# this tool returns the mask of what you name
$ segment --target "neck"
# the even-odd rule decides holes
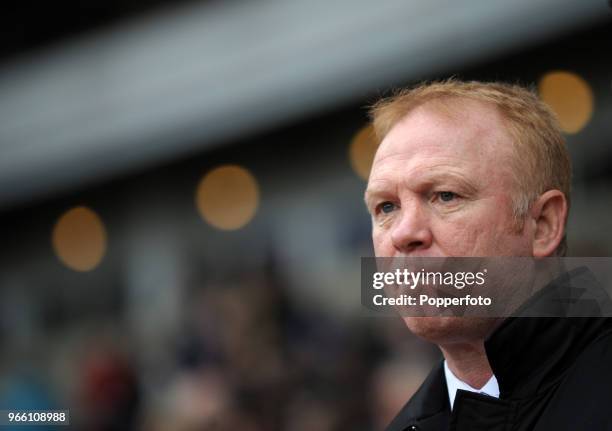
[[[493,373],[488,360],[484,346],[484,341],[476,341],[478,342],[458,343],[454,344],[442,345],[440,347],[450,369],[456,377],[474,388],[479,389],[483,387],[491,377]]]

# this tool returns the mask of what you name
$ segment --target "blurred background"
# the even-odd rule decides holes
[[[370,221],[361,199],[376,144],[367,122],[367,106],[394,88],[438,78],[501,80],[533,86],[559,115],[573,160],[575,173],[569,229],[569,256],[607,256],[612,252],[612,73],[611,69],[612,11],[607,1],[525,0],[509,1],[392,0],[284,1],[106,0],[43,2],[27,0],[2,6],[0,56],[0,409],[70,409],[73,430],[381,430],[408,399],[440,355],[435,349],[411,336],[398,318],[364,317],[359,301],[360,256],[371,256]]]

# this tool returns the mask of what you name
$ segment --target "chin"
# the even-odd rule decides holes
[[[402,317],[410,331],[419,337],[429,342],[439,345],[478,341],[486,339],[496,325],[498,319],[477,317]]]

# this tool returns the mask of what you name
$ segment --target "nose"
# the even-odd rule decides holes
[[[405,254],[421,250],[425,250],[432,246],[433,236],[430,226],[430,218],[417,203],[417,205],[405,206],[401,209],[400,217],[396,220],[394,225],[391,230],[391,240],[394,247],[397,251]]]

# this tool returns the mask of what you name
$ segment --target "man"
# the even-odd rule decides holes
[[[565,225],[568,213],[571,176],[570,160],[553,113],[532,92],[515,85],[448,80],[405,90],[376,104],[372,110],[374,128],[382,140],[374,159],[365,197],[373,222],[372,236],[376,257],[511,256],[545,257],[565,254]],[[445,359],[434,368],[421,387],[388,427],[389,431],[412,430],[505,430],[612,429],[612,339],[612,322],[602,318],[548,318],[404,317],[405,323],[414,334],[439,346]]]

